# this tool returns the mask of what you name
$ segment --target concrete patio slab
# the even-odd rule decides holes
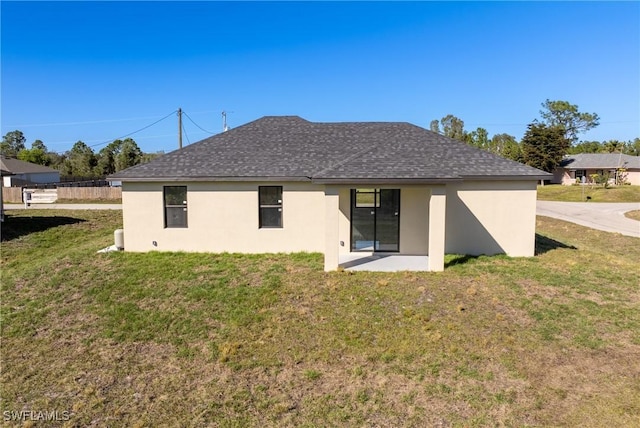
[[[350,271],[370,271],[385,272],[408,271],[429,271],[428,256],[414,255],[402,255],[394,253],[351,253],[349,254],[341,255],[339,259],[339,266],[344,269]]]

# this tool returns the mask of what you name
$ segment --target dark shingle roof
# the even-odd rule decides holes
[[[613,169],[621,167],[627,168],[640,169],[640,157],[616,153],[600,153],[598,154],[578,154],[567,156],[561,161],[560,165],[562,168],[573,169]]]
[[[27,162],[12,158],[5,158],[3,155],[0,159],[0,169],[13,174],[36,173],[47,173],[58,172],[57,170],[44,166]]]
[[[471,178],[500,179],[531,179],[550,178],[549,173],[506,159],[408,123],[380,122],[313,123],[296,116],[277,117],[265,117],[162,156],[149,163],[123,170],[109,177],[113,180],[134,181],[181,180],[312,180],[316,182],[367,181],[402,181],[433,182]]]

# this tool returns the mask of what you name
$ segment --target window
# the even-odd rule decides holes
[[[359,208],[376,207],[380,207],[380,189],[355,189],[355,206]]]
[[[259,228],[282,228],[282,186],[259,186]]]
[[[187,228],[187,186],[164,186],[164,200],[165,222],[165,228]]]

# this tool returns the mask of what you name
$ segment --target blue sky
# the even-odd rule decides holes
[[[599,113],[602,125],[580,137],[584,140],[632,139],[640,136],[640,2],[540,2],[447,2],[396,3],[245,2],[1,2],[1,134],[17,129],[25,133],[28,148],[34,139],[43,140],[50,150],[65,152],[79,139],[99,150],[105,143],[149,125],[181,107],[200,128],[216,133],[221,131],[221,111],[228,111],[228,125],[233,128],[266,115],[298,115],[312,121],[406,121],[428,128],[430,121],[451,113],[464,120],[466,131],[484,127],[492,134],[505,132],[521,138],[529,122],[539,117],[540,105],[546,98],[576,103],[582,111]],[[177,119],[176,114],[132,136],[145,152],[177,148]],[[184,118],[184,145],[210,136]]]

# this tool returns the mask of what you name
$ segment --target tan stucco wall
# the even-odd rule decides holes
[[[339,239],[340,243],[339,248],[339,254],[346,254],[350,253],[351,244],[350,239],[351,230],[350,229],[350,203],[351,205],[350,196],[350,188],[341,187],[339,190]]]
[[[187,186],[188,210],[188,228],[164,228],[163,185],[176,185],[176,183],[132,183],[124,182],[123,189],[125,251],[184,251],[256,253],[309,251],[314,252],[325,252],[325,201],[324,188],[306,183],[272,183],[283,186],[283,229],[260,229],[258,211],[258,183],[179,183]],[[157,247],[152,245],[153,240],[157,242]]]
[[[429,187],[424,186],[417,186],[413,187],[401,187],[400,194],[400,252],[404,254],[424,255],[428,254],[429,225],[429,204],[431,192]]]
[[[446,244],[445,234],[446,230],[447,190],[446,186],[435,186],[430,189],[429,210],[430,208],[429,225],[428,266],[430,271],[444,271],[444,260]]]
[[[511,256],[533,256],[535,247],[536,185],[536,181],[520,182],[488,181],[486,182],[468,182],[447,185],[446,228],[446,244],[445,251],[449,253],[473,255],[505,253]]]
[[[163,186],[176,183],[126,183],[123,188],[125,251],[187,251],[259,253],[309,251],[326,253],[327,249],[338,254],[350,253],[350,187],[341,186],[332,188],[305,183],[272,183],[283,186],[283,229],[259,229],[258,224],[258,186],[262,183],[182,183],[188,187],[188,228],[164,228]],[[535,228],[536,181],[524,182],[474,182],[444,185],[446,202],[445,251],[449,253],[470,254],[485,254],[506,253],[512,256],[532,256],[534,251]],[[429,223],[432,186],[386,186],[401,189],[400,230],[400,252],[404,254],[429,254]],[[337,215],[327,212],[330,207],[337,207]],[[337,195],[339,200],[328,201],[328,195]]]
[[[640,185],[640,170],[631,170],[627,171],[627,181],[632,185]]]

